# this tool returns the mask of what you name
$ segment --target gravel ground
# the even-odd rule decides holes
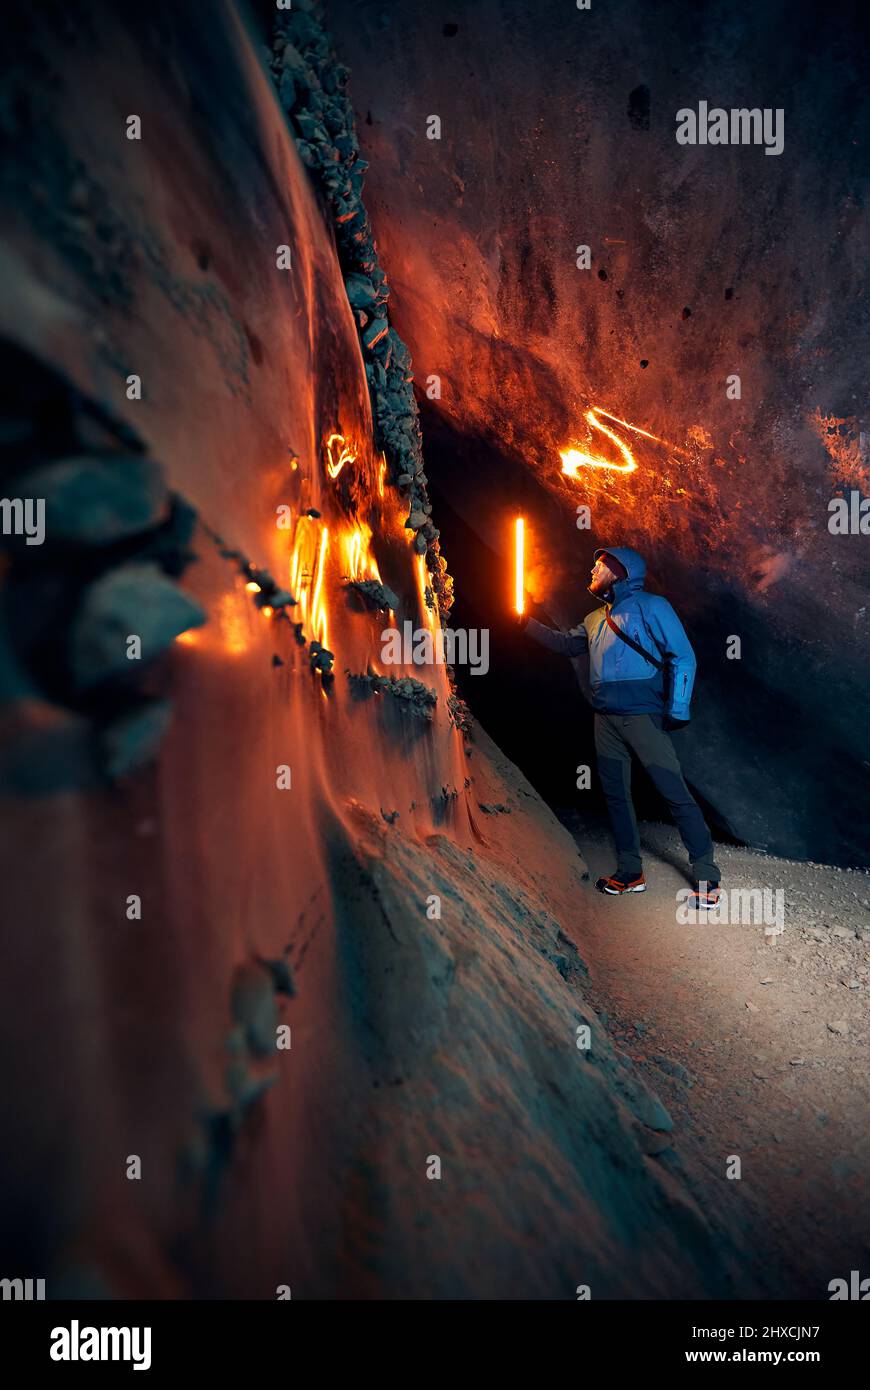
[[[674,894],[687,883],[684,852],[675,831],[667,825],[642,826],[647,892],[619,899],[600,896],[591,936],[578,943],[590,966],[593,1007],[605,1015],[617,1046],[631,1057],[661,1096],[675,1120],[674,1141],[702,1206],[719,1210],[736,1207],[751,1224],[756,1257],[783,1296],[827,1297],[828,1282],[856,1268],[870,1274],[870,1068],[870,873],[784,860],[744,848],[716,845],[725,888],[784,890],[784,931],[767,939],[762,924],[678,924]],[[613,853],[605,826],[584,826],[576,816],[565,816],[594,877],[613,868]]]

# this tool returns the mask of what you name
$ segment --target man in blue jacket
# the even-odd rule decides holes
[[[598,766],[617,849],[617,868],[611,876],[597,879],[596,888],[609,895],[645,891],[637,824],[630,789],[631,754],[636,753],[668,806],[690,857],[695,886],[695,906],[710,906],[718,899],[720,874],[713,858],[712,838],[701,811],[687,788],[675,749],[666,729],[688,723],[696,666],[694,653],[681,623],[667,599],[644,591],[646,568],[643,558],[630,547],[596,549],[589,592],[605,602],[568,633],[557,632],[530,618],[519,621],[529,635],[548,649],[574,658],[588,651]]]

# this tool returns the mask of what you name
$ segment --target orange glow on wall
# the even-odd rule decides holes
[[[429,578],[424,556],[416,553],[415,557],[418,589],[422,611],[426,616],[427,625],[434,630],[437,619],[436,610],[427,606],[425,590],[429,585]]]
[[[591,429],[599,431],[611,441],[622,458],[621,464],[598,454],[590,454],[575,447],[560,451],[563,473],[576,478],[581,467],[591,467],[626,473],[635,471],[638,465],[629,447],[617,433],[602,422],[603,417],[631,432],[667,447],[672,447],[667,441],[606,411],[600,407],[593,407],[585,412],[584,418]]]
[[[326,465],[328,476],[334,480],[340,473],[345,464],[355,460],[355,454],[347,445],[341,433],[332,433],[328,438],[325,445],[327,458]]]
[[[345,577],[352,581],[371,579],[380,581],[381,577],[377,563],[370,550],[372,530],[368,524],[355,521],[345,529],[340,538],[341,549],[345,571]]]
[[[324,569],[329,537],[328,529],[324,528],[321,535],[311,607],[311,619],[315,635],[323,646],[327,646],[327,616],[326,609],[322,596]]]
[[[332,535],[319,516],[310,516],[307,510],[296,518],[290,543],[289,588],[298,602],[293,617],[300,622],[307,639],[315,639],[328,648],[329,606],[329,583],[328,570],[332,554],[334,569],[347,581],[381,580],[378,564],[371,550],[373,532],[371,525],[357,517],[342,519],[332,525]],[[326,471],[331,480],[338,478],[346,464],[355,461],[356,455],[341,433],[335,431],[326,438],[324,446]],[[379,494],[383,497],[387,467],[383,452],[378,465],[377,484]]]
[[[297,519],[292,543],[289,586],[297,601],[298,607],[296,611],[307,636],[315,638],[326,646],[327,615],[322,595],[325,559],[328,542],[328,531],[322,527],[318,519],[303,515]]]
[[[228,655],[242,655],[249,647],[247,623],[249,610],[248,604],[238,589],[222,594],[216,609],[217,626],[223,648]]]

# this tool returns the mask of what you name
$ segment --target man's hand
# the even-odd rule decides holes
[[[690,721],[688,718],[684,719],[676,718],[671,715],[665,715],[663,723],[664,730],[670,732],[677,731],[687,726]]]

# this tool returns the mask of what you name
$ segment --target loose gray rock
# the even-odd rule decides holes
[[[334,653],[327,649],[316,639],[312,639],[309,645],[309,658],[312,669],[318,670],[325,676],[332,674],[334,660]]]
[[[377,297],[377,291],[369,278],[361,274],[353,273],[344,280],[348,299],[352,307],[368,311],[374,307]]]
[[[232,1128],[238,1129],[243,1118],[243,1112],[261,1098],[278,1080],[277,1072],[258,1076],[251,1072],[246,1062],[242,1059],[232,1059],[226,1068],[225,1077],[226,1088],[234,1107],[228,1117]]]
[[[692,1083],[689,1073],[681,1064],[661,1055],[657,1055],[653,1057],[654,1063],[663,1071],[687,1086],[691,1087]]]
[[[380,611],[397,610],[399,606],[399,598],[394,592],[378,580],[356,580],[350,582],[348,586],[357,592],[375,609]]]
[[[76,689],[84,691],[109,680],[135,674],[143,663],[153,659],[169,646],[180,633],[205,624],[205,610],[164,576],[157,566],[148,564],[130,564],[109,571],[89,586],[71,628],[69,655],[72,677]],[[141,660],[128,659],[128,637],[132,635],[141,638]]]
[[[648,1128],[665,1133],[670,1133],[673,1129],[673,1120],[659,1098],[651,1093],[644,1093],[640,1098],[637,1111],[638,1117]]]
[[[102,732],[99,740],[103,766],[109,777],[116,779],[132,774],[155,759],[171,719],[172,709],[169,701],[152,701],[110,723]]]
[[[271,972],[275,992],[284,994],[290,997],[294,996],[296,992],[292,971],[288,961],[282,957],[274,959],[261,959],[260,964]]]
[[[81,546],[104,546],[113,544],[161,525],[169,517],[169,500],[160,465],[150,459],[122,454],[102,457],[90,455],[65,459],[31,470],[20,481],[21,495],[45,500],[46,543]]]
[[[292,44],[285,41],[283,47],[282,61],[284,69],[299,75],[303,86],[310,86],[312,76],[310,68],[302,56]]]
[[[370,350],[382,341],[386,339],[389,329],[389,325],[386,319],[380,318],[375,318],[364,331],[362,335],[362,340],[365,347]]]
[[[262,608],[269,606],[275,609],[283,608],[296,605],[296,599],[286,590],[275,588],[271,590],[263,590],[254,596],[255,607]]]
[[[276,1047],[276,1031],[278,1024],[278,1013],[275,998],[275,985],[272,973],[261,965],[250,964],[241,967],[236,973],[233,983],[231,997],[232,1018],[243,1028],[247,1045],[254,1054],[264,1056],[273,1054]]]

